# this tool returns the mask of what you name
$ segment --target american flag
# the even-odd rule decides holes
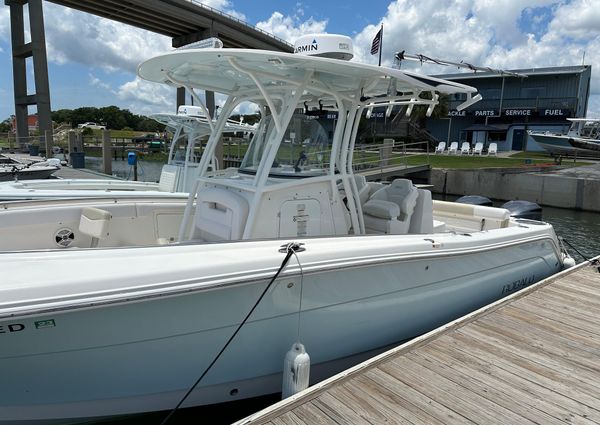
[[[374,55],[378,53],[380,48],[381,42],[382,32],[382,28],[381,28],[375,37],[372,42],[371,51],[370,51],[372,55]]]

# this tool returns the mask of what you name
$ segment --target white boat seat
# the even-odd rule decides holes
[[[410,222],[409,233],[412,234],[429,234],[434,232],[433,208],[433,204],[431,192],[429,190],[421,189],[417,189],[418,195]]]
[[[396,179],[389,185],[382,188],[373,194],[363,207],[363,216],[367,233],[405,234],[409,232],[410,222],[418,196],[418,190],[414,186],[410,180],[402,179]]]
[[[242,238],[248,214],[249,209],[247,201],[241,196],[227,189],[215,188],[205,188],[198,191],[194,233],[193,234],[193,239],[200,239],[207,241],[240,240]]]
[[[109,234],[109,223],[112,217],[110,212],[101,209],[88,207],[82,209],[79,227],[80,232],[92,238],[91,247],[94,248],[98,246],[99,240],[107,238]]]

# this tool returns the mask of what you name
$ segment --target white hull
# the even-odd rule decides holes
[[[0,321],[2,328],[0,351],[0,423],[94,417],[138,413],[172,408],[207,366],[249,310],[284,257],[278,250],[282,240],[216,244],[99,250],[6,253],[0,258],[0,267],[9,279],[1,288]],[[435,248],[421,236],[367,236],[349,243],[348,237],[305,239],[306,251],[298,254],[304,270],[303,295],[300,338],[319,373],[311,373],[314,382],[348,365],[335,365],[338,360],[411,338],[558,271],[562,266],[551,227],[535,225],[528,229],[518,227],[464,236],[455,234],[434,235],[441,248]],[[280,392],[283,357],[296,338],[300,285],[299,269],[292,258],[285,272],[276,282],[249,321],[184,406],[203,405]],[[73,272],[70,265],[79,263],[95,273]],[[22,264],[32,262],[27,274],[23,273]]]
[[[562,154],[587,153],[597,152],[600,151],[600,140],[588,139],[571,135],[545,134],[531,132],[530,135],[536,143],[551,153]]]
[[[49,166],[48,167],[42,166],[31,166],[33,167],[23,168],[19,169],[16,173],[17,179],[21,180],[42,179],[46,179],[48,178],[59,169],[57,167]],[[10,181],[14,181],[15,175],[12,170],[12,166],[7,166],[3,167],[0,167],[0,182]]]

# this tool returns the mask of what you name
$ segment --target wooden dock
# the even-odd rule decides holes
[[[597,266],[583,263],[424,335],[318,384],[292,397],[236,423],[240,425],[270,424],[380,424],[384,423],[429,424],[466,423],[491,424],[528,424],[600,423],[600,274]]]
[[[119,180],[119,178],[87,169],[83,168],[73,168],[69,166],[63,166],[62,168],[53,173],[53,176],[58,178],[65,179],[102,179]]]

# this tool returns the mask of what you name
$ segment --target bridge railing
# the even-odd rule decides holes
[[[287,45],[292,46],[289,42],[277,36],[248,23],[234,16],[212,7],[208,5],[204,4],[197,0],[188,0],[189,2],[194,4],[205,9],[209,10],[214,13],[225,17],[228,19],[233,20],[247,27],[264,34],[279,41],[280,42]]]

